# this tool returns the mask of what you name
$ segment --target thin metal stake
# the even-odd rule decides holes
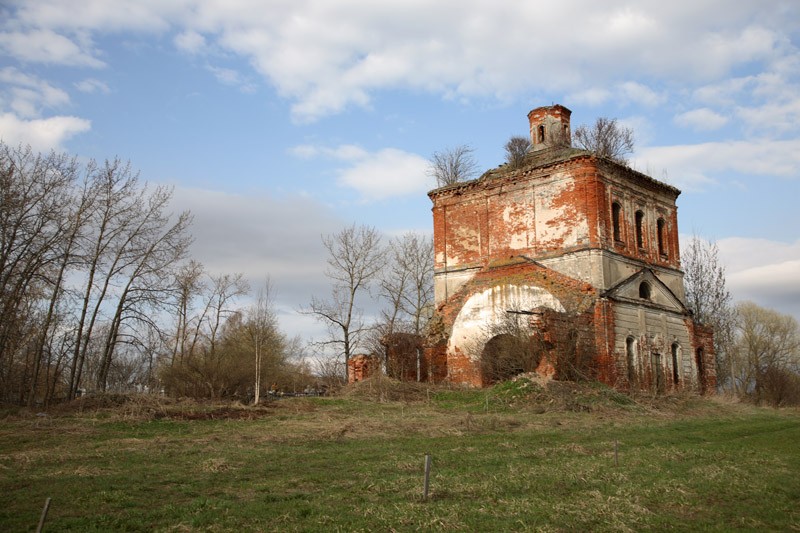
[[[429,484],[431,464],[431,457],[430,453],[425,455],[424,476],[424,484],[423,499],[427,500],[429,491]]]
[[[41,533],[44,525],[49,508],[51,501],[51,499],[49,496],[46,500],[41,516],[38,526],[35,533]]]
[[[619,466],[618,455],[618,442],[615,438],[614,445],[614,457],[615,467]]]

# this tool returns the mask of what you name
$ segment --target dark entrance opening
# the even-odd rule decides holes
[[[521,373],[534,371],[538,367],[541,357],[540,351],[535,349],[535,342],[531,339],[508,334],[500,334],[492,338],[486,343],[481,356],[481,367],[483,385],[489,385],[508,380]]]

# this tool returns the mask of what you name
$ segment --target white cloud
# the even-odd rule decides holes
[[[763,105],[750,107],[740,106],[736,109],[736,113],[745,127],[748,135],[764,135],[771,138],[779,137],[785,134],[795,134],[800,132],[800,94],[794,94],[792,100],[786,101],[771,101]]]
[[[254,93],[256,90],[256,85],[244,77],[236,70],[208,65],[206,69],[214,75],[217,80],[226,85],[238,87],[243,93]]]
[[[748,142],[744,141],[715,142],[692,145],[682,145],[644,148],[638,151],[632,161],[635,168],[647,168],[666,169],[672,183],[682,189],[695,190],[717,181],[716,176],[732,173],[736,173],[775,177],[785,179],[800,179],[797,170],[800,166],[800,138],[786,141],[774,141],[764,140]]]
[[[54,87],[44,80],[25,74],[12,67],[7,67],[0,70],[0,106],[12,110],[20,117],[31,118],[40,116],[42,107],[55,108],[68,104],[70,100],[68,94],[62,90]]]
[[[750,300],[762,305],[796,317],[800,320],[800,240],[790,243],[759,239],[734,237],[717,241],[721,261],[726,267],[728,288],[737,301]]]
[[[447,98],[465,99],[490,97],[503,101],[511,96],[533,91],[583,94],[584,101],[600,101],[608,88],[638,104],[658,105],[665,96],[659,88],[677,83],[717,83],[737,68],[785,69],[797,52],[791,43],[799,7],[779,0],[745,1],[725,6],[723,14],[716,3],[695,3],[690,7],[647,1],[634,5],[624,0],[601,3],[567,2],[545,6],[508,0],[444,0],[433,3],[420,0],[376,2],[361,0],[322,2],[311,0],[273,3],[268,10],[257,0],[220,1],[92,0],[82,1],[81,16],[75,16],[73,4],[64,0],[42,0],[19,7],[4,46],[10,56],[55,62],[101,66],[89,39],[79,40],[76,35],[126,31],[176,31],[175,46],[194,53],[209,49],[237,54],[245,59],[285,97],[292,101],[295,119],[308,122],[355,106],[370,107],[375,91],[398,88],[432,92]],[[630,84],[630,79],[648,79],[645,83]],[[596,89],[586,93],[583,88],[591,83]]]
[[[708,108],[699,108],[679,114],[675,118],[676,124],[696,130],[701,131],[709,131],[718,129],[726,125],[730,119]]]
[[[91,94],[98,93],[109,94],[111,91],[107,84],[99,80],[91,78],[89,78],[76,83],[75,86],[78,90],[84,93]]]
[[[290,149],[290,153],[296,157],[307,159],[318,157],[325,157],[345,161],[361,160],[366,158],[370,155],[365,149],[357,145],[349,144],[340,145],[332,148],[318,145],[305,144],[296,146]]]
[[[667,99],[664,94],[660,94],[648,87],[640,83],[629,81],[619,85],[618,90],[624,100],[648,107],[654,107],[664,103]]]
[[[159,0],[116,0],[112,2],[105,0],[82,0],[79,6],[69,0],[38,0],[34,2],[22,2],[17,9],[16,17],[20,24],[29,27],[41,27],[63,30],[78,33],[85,30],[106,32],[124,30],[147,31],[165,31],[169,26],[169,19],[179,20],[190,15],[194,1],[180,0],[173,0],[166,2]]]
[[[310,159],[315,157],[319,155],[320,151],[318,147],[313,145],[307,144],[295,146],[289,149],[289,153],[295,157],[303,159]]]
[[[325,157],[349,163],[347,167],[337,169],[338,183],[343,186],[354,189],[360,194],[362,201],[369,202],[394,197],[422,193],[430,188],[430,180],[427,174],[428,160],[418,155],[392,148],[385,148],[372,153],[357,145],[344,144],[334,147],[303,145],[295,146],[289,151],[296,157],[307,159],[318,157]]]
[[[327,154],[337,159],[347,161],[359,161],[367,159],[371,156],[366,150],[359,146],[351,144],[344,144],[332,149],[326,150]]]
[[[23,120],[10,113],[0,114],[0,134],[2,141],[8,144],[29,144],[35,151],[47,151],[51,149],[61,149],[61,145],[74,135],[87,131],[91,128],[91,122],[85,119],[69,116],[59,116],[43,119]]]
[[[730,106],[736,103],[744,91],[749,91],[755,78],[753,77],[739,77],[722,80],[716,83],[708,84],[699,87],[693,91],[692,97],[696,102],[710,106]]]
[[[351,167],[339,172],[339,182],[344,185],[356,189],[365,200],[377,200],[397,196],[401,196],[424,192],[430,185],[426,171],[429,161],[417,155],[390,148],[381,150],[359,160]]]
[[[189,54],[196,54],[202,52],[206,47],[206,38],[198,32],[189,30],[191,31],[180,32],[174,39],[174,42],[177,48]]]
[[[73,116],[54,116],[43,118],[44,109],[56,109],[70,104],[69,95],[64,91],[39,78],[24,73],[12,67],[0,68],[0,136],[5,143],[29,145],[37,151],[61,150],[63,143],[75,135],[87,131],[91,128],[91,121]]]
[[[588,89],[582,90],[572,93],[566,97],[566,101],[573,102],[576,104],[582,104],[590,106],[599,106],[609,101],[612,97],[612,92],[604,88],[596,87]]]
[[[26,32],[12,32],[0,33],[0,50],[7,55],[12,56],[23,61],[72,66],[99,68],[105,66],[103,62],[93,56],[90,50],[84,49],[70,39],[53,31],[45,29],[46,30],[33,30]]]

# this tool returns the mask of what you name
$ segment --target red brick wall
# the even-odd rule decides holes
[[[580,155],[551,165],[528,170],[497,172],[482,179],[432,193],[436,269],[474,267],[514,255],[544,256],[576,249],[603,247],[632,258],[671,268],[680,268],[676,200],[679,192],[640,173],[601,161],[590,155]],[[611,213],[614,200],[622,204],[621,234],[624,244],[614,243]],[[663,218],[665,223],[664,243],[668,255],[664,258],[657,252],[657,218]],[[640,208],[644,213],[643,250],[636,245],[635,213]],[[545,202],[545,197],[550,209],[544,209],[534,204]]]
[[[698,371],[698,380],[700,392],[704,394],[712,394],[716,392],[717,379],[716,372],[715,352],[713,341],[713,331],[710,327],[704,326],[687,319],[687,326],[691,328],[693,332],[694,352],[692,355],[695,365]],[[699,350],[702,350],[702,361],[699,360]]]
[[[435,269],[478,266],[514,255],[542,255],[579,247],[597,247],[604,244],[601,235],[603,231],[602,217],[606,217],[605,187],[597,172],[595,159],[590,156],[583,156],[546,168],[495,176],[432,193],[435,254]],[[549,209],[536,209],[535,200],[548,197]],[[553,238],[548,232],[557,228],[562,231],[564,238]],[[586,236],[576,243],[573,239],[573,231]]]
[[[349,359],[347,364],[348,372],[348,383],[358,382],[368,378],[375,373],[380,371],[380,361],[377,357],[365,355],[354,355]]]

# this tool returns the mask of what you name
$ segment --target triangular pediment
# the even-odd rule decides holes
[[[655,274],[650,268],[644,268],[631,276],[623,280],[605,292],[604,296],[614,300],[668,310],[683,314],[688,313],[686,306]]]

